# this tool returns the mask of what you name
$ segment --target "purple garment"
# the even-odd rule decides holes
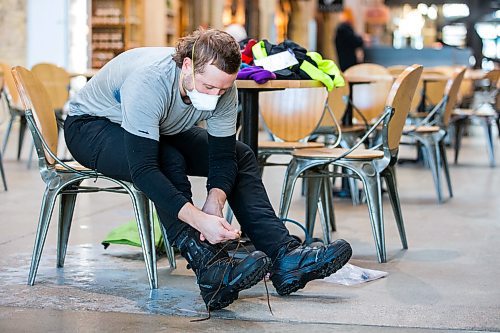
[[[237,79],[246,80],[251,79],[260,84],[266,83],[267,81],[272,79],[276,79],[276,75],[274,73],[257,66],[249,66],[251,67],[247,67],[240,70],[237,75]]]

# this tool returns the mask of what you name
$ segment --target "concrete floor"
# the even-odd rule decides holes
[[[171,270],[165,257],[159,260],[159,289],[150,292],[140,249],[123,246],[112,246],[106,250],[99,244],[111,229],[131,220],[133,215],[128,197],[110,194],[85,194],[78,198],[65,268],[55,268],[56,219],[51,224],[35,286],[31,287],[26,284],[41,198],[44,185],[34,164],[30,171],[26,167],[28,142],[21,162],[14,159],[15,140],[11,140],[4,161],[9,187],[9,192],[0,192],[0,332],[57,332],[186,331],[190,332],[215,331],[269,332],[273,331],[310,332],[336,331],[345,332],[411,332],[500,331],[500,242],[500,168],[490,169],[482,133],[473,131],[473,135],[464,139],[460,164],[450,166],[455,197],[443,204],[437,204],[430,171],[419,165],[406,164],[398,166],[398,181],[410,250],[402,250],[389,202],[384,198],[386,237],[388,262],[382,265],[377,262],[366,205],[353,207],[348,199],[334,199],[338,229],[334,237],[347,239],[353,246],[352,265],[389,272],[386,278],[354,286],[346,286],[319,281],[312,282],[304,289],[288,297],[279,297],[269,283],[270,300],[274,316],[268,311],[264,283],[240,293],[240,299],[226,309],[212,313],[211,321],[191,322],[207,315],[192,273],[186,269],[182,258],[178,258],[178,269]],[[284,168],[271,168],[265,172],[264,180],[274,207],[278,205]],[[304,200],[296,190],[290,217],[303,221]],[[203,202],[204,179],[193,179],[195,202]],[[413,152],[404,147],[400,156],[412,157]],[[292,232],[301,234],[296,228],[291,227]]]

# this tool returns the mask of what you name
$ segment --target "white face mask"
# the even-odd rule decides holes
[[[193,75],[193,90],[189,91],[190,90],[185,89],[188,96],[192,104],[197,110],[204,111],[211,111],[215,110],[220,95],[212,95],[200,92],[196,89],[194,81],[194,72]]]
[[[196,88],[195,83],[195,78],[194,65],[195,67],[194,58],[194,51],[196,40],[193,44],[191,61],[192,68],[192,72],[193,90],[189,91],[190,90],[185,89],[188,96],[192,104],[197,110],[204,111],[211,111],[215,110],[220,95],[212,95],[204,93],[199,92]]]

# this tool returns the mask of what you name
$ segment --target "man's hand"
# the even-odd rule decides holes
[[[203,212],[190,203],[186,203],[181,209],[178,214],[178,218],[191,226],[200,232],[200,240],[206,240],[212,244],[220,243],[229,240],[237,239],[240,235],[240,231],[231,227],[231,226],[224,218]],[[220,214],[222,215],[222,209]]]
[[[240,230],[232,229],[230,224],[223,218],[212,215],[207,214],[208,218],[200,225],[200,240],[202,241],[206,240],[212,244],[215,244],[239,238],[240,236]]]

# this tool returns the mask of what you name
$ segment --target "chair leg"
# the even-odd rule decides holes
[[[320,196],[322,179],[318,177],[311,177],[313,178],[308,178],[306,191],[306,221],[305,223],[307,232],[309,237],[313,237],[316,216],[318,204]]]
[[[68,194],[60,194],[60,207],[58,229],[57,254],[57,267],[63,267],[65,259],[67,248],[72,219],[76,201],[77,195],[76,193],[72,193]]]
[[[160,221],[160,226],[164,243],[165,249],[169,263],[171,268],[175,269],[177,268],[176,263],[174,250],[169,241],[166,233],[166,229]]]
[[[382,263],[386,262],[386,255],[384,231],[383,212],[381,192],[381,184],[380,175],[373,169],[373,175],[369,175],[365,173],[359,173],[364,186],[365,190],[370,219],[378,257],[378,261]]]
[[[494,142],[492,130],[492,123],[490,119],[486,117],[483,118],[485,119],[481,119],[485,133],[486,136],[488,153],[489,155],[490,167],[495,167],[494,145]]]
[[[2,153],[5,154],[6,149],[7,145],[10,135],[14,120],[15,120],[15,117],[13,116],[12,115],[7,126],[3,141]]]
[[[28,281],[28,285],[34,285],[35,280],[41,256],[53,210],[57,196],[57,190],[52,190],[47,187],[44,194],[42,201],[38,225],[32,257],[29,274]]]
[[[21,117],[20,115],[20,119],[19,138],[18,149],[17,156],[17,160],[20,160],[20,157],[24,140],[26,130],[27,126],[27,121],[25,116],[23,114]]]
[[[325,207],[325,214],[327,218],[326,222],[328,222],[329,230],[334,231],[336,231],[336,224],[334,211],[333,194],[333,184],[330,179],[325,177],[323,180],[323,188],[324,202],[326,202]]]
[[[437,162],[438,158],[437,153],[437,149],[434,144],[425,139],[424,138],[421,142],[428,160],[429,164],[432,174],[439,203],[442,203],[442,194],[440,178],[438,163]]]
[[[394,214],[400,237],[403,249],[408,249],[407,241],[403,219],[397,185],[396,178],[395,170],[394,166],[388,166],[383,172],[382,174],[385,180],[389,197]]]
[[[290,163],[285,173],[285,178],[283,184],[280,203],[279,216],[281,218],[287,218],[288,214],[291,203],[294,187],[297,179],[300,174],[299,170],[299,166],[297,161],[294,157]]]
[[[355,179],[351,177],[349,179],[348,177],[348,181],[350,192],[351,198],[353,206],[355,206],[359,205],[361,200],[360,199],[359,190],[357,184],[356,179]]]
[[[34,142],[32,142],[29,153],[27,164],[27,169],[30,170],[31,168],[31,166],[33,158],[33,154],[35,150]]]
[[[458,162],[459,153],[461,148],[461,144],[465,122],[465,120],[463,119],[457,119],[455,123],[455,132],[454,153],[454,164],[457,164]]]
[[[498,132],[498,136],[500,139],[500,116],[498,115],[497,114],[495,121],[497,126]]]
[[[153,289],[158,289],[157,277],[156,254],[154,239],[154,228],[153,221],[149,219],[151,218],[150,212],[149,199],[147,199],[145,195],[134,188],[131,188],[132,195],[131,196],[133,202],[141,243],[144,258],[149,280],[150,288]]]
[[[5,192],[6,191],[8,190],[7,185],[5,174],[5,172],[3,166],[3,161],[1,151],[0,154],[0,174],[3,182],[4,188]]]
[[[448,188],[448,190],[450,198],[454,197],[453,196],[453,193],[451,179],[449,171],[449,165],[447,159],[446,151],[444,141],[444,139],[439,141],[439,154],[441,157],[441,161],[443,168],[444,173]]]
[[[234,217],[234,213],[232,209],[228,204],[227,207],[227,208],[225,216],[226,221],[230,224],[231,224]]]

